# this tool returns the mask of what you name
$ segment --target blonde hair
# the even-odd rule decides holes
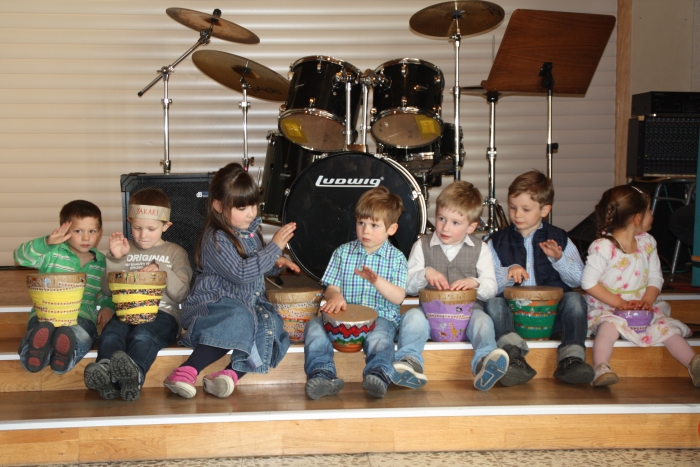
[[[478,221],[482,213],[483,207],[483,199],[479,190],[471,183],[464,181],[455,181],[444,189],[436,199],[436,209],[450,209],[458,212],[467,218],[470,223]]]
[[[391,193],[386,187],[380,186],[369,190],[362,194],[355,207],[355,215],[356,219],[361,219],[370,218],[373,220],[382,220],[387,229],[392,225],[398,223],[398,220],[404,210],[403,203],[399,195]]]
[[[508,198],[512,197],[516,197],[524,193],[529,194],[532,200],[538,202],[541,207],[553,204],[554,196],[554,190],[552,181],[541,172],[537,170],[533,170],[516,177],[509,187],[508,192]]]

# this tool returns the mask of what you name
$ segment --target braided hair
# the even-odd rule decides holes
[[[597,224],[597,229],[596,234],[597,238],[606,238],[613,242],[617,248],[622,249],[617,241],[611,234],[617,230],[623,229],[631,222],[635,215],[640,214],[644,216],[650,204],[650,198],[648,194],[633,186],[629,185],[621,185],[612,188],[604,192],[599,203],[595,206],[595,213]]]

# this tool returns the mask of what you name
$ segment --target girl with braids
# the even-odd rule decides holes
[[[266,373],[270,367],[276,367],[286,353],[290,343],[288,334],[284,331],[282,319],[265,297],[264,276],[278,274],[285,266],[298,273],[299,267],[281,255],[297,226],[293,223],[283,226],[275,233],[270,244],[264,246],[260,229],[261,220],[257,215],[259,189],[252,177],[238,163],[231,163],[219,170],[213,177],[210,188],[207,218],[196,248],[195,257],[200,274],[189,297],[183,302],[182,325],[188,330],[180,343],[194,349],[190,357],[179,367],[174,369],[164,382],[165,386],[178,395],[187,398],[195,397],[197,376],[206,367],[215,362],[232,350],[230,362],[224,369],[203,377],[202,381],[205,391],[218,397],[227,397],[232,393],[239,378],[247,372]]]
[[[642,347],[663,343],[673,357],[687,367],[694,387],[700,387],[700,358],[684,338],[691,334],[689,328],[680,321],[670,318],[670,304],[657,299],[664,283],[655,239],[647,233],[653,222],[649,196],[630,184],[607,189],[595,209],[598,227],[598,239],[591,244],[581,284],[587,294],[589,327],[596,335],[593,346],[593,358],[595,374],[592,386],[605,386],[617,383],[619,378],[610,368],[609,363],[615,342],[620,336]],[[614,310],[648,310],[653,312],[653,320],[643,333],[638,333],[630,328],[624,318],[614,315]]]

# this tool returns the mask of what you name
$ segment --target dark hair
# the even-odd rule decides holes
[[[539,170],[533,170],[517,176],[508,188],[508,198],[512,197],[516,197],[524,193],[530,194],[532,200],[538,202],[542,208],[547,205],[552,205],[554,200],[554,191],[552,181]]]
[[[163,207],[170,209],[171,205],[170,200],[163,190],[156,188],[145,188],[138,191],[131,196],[129,200],[129,205],[145,205]]]
[[[599,202],[595,208],[595,213],[597,224],[597,238],[605,237],[609,239],[619,248],[620,246],[611,234],[615,231],[624,228],[631,222],[635,215],[640,214],[644,215],[650,204],[650,198],[648,194],[630,185],[622,185],[611,188],[604,192]]]
[[[59,216],[59,221],[61,225],[74,219],[81,219],[89,217],[97,218],[99,229],[102,229],[102,218],[100,209],[94,204],[85,200],[74,200],[64,205],[61,210]]]
[[[241,208],[259,204],[260,194],[257,184],[247,171],[238,163],[230,163],[218,171],[212,179],[209,192],[207,216],[203,229],[198,240],[195,252],[195,260],[198,267],[202,267],[201,254],[201,248],[204,235],[209,229],[213,229],[213,235],[218,230],[222,231],[232,241],[241,257],[247,258],[241,243],[231,231],[227,214],[234,208]],[[221,212],[217,211],[213,205],[215,200],[221,202]],[[262,234],[258,228],[258,235],[262,243]],[[216,235],[213,236],[214,242],[216,242]]]
[[[356,204],[355,211],[355,215],[356,219],[363,219],[370,218],[374,220],[383,220],[386,229],[397,222],[404,209],[400,196],[392,193],[384,186],[379,186],[363,193]]]

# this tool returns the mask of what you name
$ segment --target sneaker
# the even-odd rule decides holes
[[[320,376],[316,376],[310,378],[305,385],[305,393],[310,399],[315,400],[325,396],[332,396],[338,394],[344,385],[344,380],[337,378],[330,379]]]
[[[364,377],[362,386],[371,396],[379,399],[384,398],[389,384],[380,374],[374,373],[370,373]]]
[[[112,356],[110,363],[110,368],[115,378],[118,382],[120,387],[120,394],[122,399],[126,401],[134,401],[139,399],[141,390],[144,380],[142,372],[138,365],[123,351],[116,351]]]
[[[520,348],[511,344],[503,346],[503,350],[508,354],[509,360],[508,368],[505,375],[500,379],[500,383],[504,386],[508,387],[523,384],[529,381],[538,373],[526,362],[524,357]]]
[[[86,367],[84,373],[84,382],[86,387],[99,392],[101,398],[109,400],[114,399],[120,395],[120,392],[118,386],[112,382],[112,378],[110,373],[109,366],[101,363],[91,362]]]
[[[696,355],[692,358],[688,368],[692,383],[696,387],[700,387],[700,354]]]
[[[168,377],[164,380],[163,384],[174,393],[179,395],[184,398],[191,398],[195,396],[197,391],[195,386],[198,373],[194,367],[188,366],[182,366],[174,369]]]
[[[50,361],[51,369],[55,372],[62,373],[66,371],[73,360],[75,355],[76,345],[76,339],[73,330],[69,327],[61,326],[54,332],[52,344],[53,352]]]
[[[204,376],[203,380],[204,391],[220,398],[226,398],[232,394],[238,381],[238,377],[234,370],[229,369],[226,369]]]
[[[494,384],[502,378],[506,373],[509,363],[509,358],[507,353],[502,349],[497,348],[491,352],[479,362],[474,380],[474,387],[481,391],[486,391],[492,388]]]
[[[559,362],[558,368],[554,373],[554,377],[565,383],[574,384],[587,384],[593,381],[595,373],[591,366],[585,363],[585,361],[577,357],[567,357]]]
[[[619,380],[618,376],[611,370],[610,366],[606,363],[601,363],[595,367],[594,374],[594,378],[590,385],[597,387],[610,386],[608,385],[616,384]]]
[[[427,378],[423,372],[424,371],[422,365],[415,359],[408,357],[404,357],[399,361],[393,362],[393,366],[399,376],[398,380],[392,382],[397,385],[412,388],[419,388],[427,383]]]
[[[52,339],[55,329],[54,325],[49,322],[40,322],[32,331],[29,337],[29,348],[27,362],[26,361],[27,370],[31,372],[38,372],[47,366],[51,349]]]

